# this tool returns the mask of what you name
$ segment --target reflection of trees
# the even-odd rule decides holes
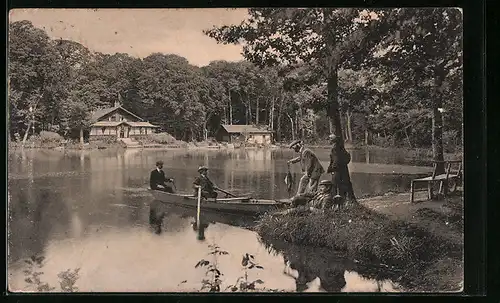
[[[299,275],[296,279],[296,291],[303,291],[307,289],[307,284],[316,278],[319,277],[323,289],[328,292],[340,292],[347,284],[345,277],[345,271],[352,271],[358,273],[361,277],[378,281],[396,278],[397,273],[382,270],[379,268],[362,266],[356,263],[337,255],[329,249],[292,245],[293,244],[276,241],[270,241],[264,240],[263,244],[270,253],[283,255],[284,261],[291,269],[297,270]],[[378,289],[381,289],[382,284],[377,282]]]
[[[9,208],[10,214],[9,231],[10,235],[9,240],[9,257],[14,261],[34,255],[42,254],[48,240],[53,234],[54,230],[61,228],[56,232],[62,234],[67,231],[69,220],[69,211],[60,194],[49,188],[33,189],[27,191],[32,192],[31,196],[33,200],[28,201],[30,196],[26,192],[26,187],[18,183],[11,187],[10,191],[12,198]]]
[[[99,193],[104,191],[108,191],[115,188],[123,188],[123,181],[125,176],[124,171],[123,155],[118,153],[114,156],[102,155],[98,155],[91,157],[90,161],[91,165],[90,166],[93,173],[91,180],[91,185],[89,190],[93,193]]]

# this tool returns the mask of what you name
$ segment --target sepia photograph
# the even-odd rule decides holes
[[[14,9],[9,11],[7,57],[7,142],[8,154],[7,259],[8,291],[16,293],[91,293],[96,292],[185,293],[221,292],[238,293],[302,292],[345,293],[460,293],[464,288],[463,91],[463,11],[459,8],[315,8],[67,9]]]

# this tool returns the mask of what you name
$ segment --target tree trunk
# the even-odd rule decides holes
[[[365,129],[365,146],[369,146],[369,133],[368,129]]]
[[[433,107],[432,116],[432,139],[433,157],[435,161],[441,161],[437,163],[436,172],[437,174],[441,174],[445,172],[445,169],[443,161],[444,160],[443,139],[443,119],[442,114],[439,110],[443,108],[442,87],[444,77],[438,76],[435,83],[436,87],[436,94],[434,97],[434,102],[432,102]],[[442,72],[437,74],[440,75],[445,74]]]
[[[207,141],[208,139],[208,129],[207,125],[208,123],[208,119],[207,119],[204,124],[203,133],[203,137],[204,141]]]
[[[84,143],[83,128],[83,126],[81,126],[79,132],[80,144],[83,148]]]
[[[339,105],[337,96],[338,90],[338,83],[337,66],[331,68],[330,74],[329,74],[327,83],[329,108],[327,113],[330,120],[331,125],[333,125],[333,133],[338,137],[342,138],[343,134],[340,117]],[[344,143],[342,139],[338,142],[343,146]]]
[[[292,141],[295,140],[294,122],[292,117],[287,113],[287,115],[289,118],[291,123],[291,127]]]
[[[351,120],[352,114],[349,109],[347,109],[346,114],[346,119],[347,131],[348,137],[347,135],[347,140],[352,143],[353,139],[352,129]]]
[[[251,121],[250,118],[251,120],[251,113],[250,104],[249,100],[247,100],[246,105],[246,124],[249,125]]]
[[[343,133],[340,119],[340,115],[338,99],[338,68],[337,64],[333,62],[333,57],[330,61],[331,66],[328,66],[328,79],[327,83],[328,95],[328,99],[329,107],[327,112],[328,116],[332,121],[333,127],[334,125],[335,135],[340,137]],[[356,200],[352,185],[350,181],[345,184],[346,188],[346,191],[350,197],[352,203],[355,203]],[[340,170],[348,176],[341,176],[341,179],[346,180],[350,180],[349,171],[347,164],[344,169]],[[344,147],[344,140],[339,140],[340,147]],[[331,40],[327,43],[333,43]]]
[[[259,125],[259,98],[257,98],[256,103],[256,125]]]
[[[226,125],[230,123],[228,123],[227,110],[226,106],[224,106],[223,109],[223,117],[224,117],[222,121],[224,125],[225,123]]]
[[[274,131],[274,115],[275,101],[275,97],[273,97],[271,102],[271,108],[269,118],[270,131]]]
[[[435,161],[444,161],[443,143],[442,138],[443,131],[442,133],[442,115],[438,108],[440,108],[438,104],[441,103],[438,101],[434,102],[432,117],[432,139],[433,157]],[[444,167],[444,163],[439,162],[437,163],[436,172],[437,174],[441,174],[445,171]]]
[[[277,139],[280,143],[282,139],[281,129],[282,125],[283,108],[284,98],[283,91],[281,91],[281,97],[279,108],[277,126]]]
[[[405,127],[404,129],[405,135],[410,149],[411,147],[412,149],[412,146],[410,138],[408,134],[407,127]]]
[[[28,135],[32,122],[30,122],[32,121],[28,122],[28,124],[27,128],[23,137],[22,143],[22,147],[24,147],[27,139]]]
[[[296,133],[296,137],[297,135],[298,139],[301,139],[300,136],[299,128],[300,126],[299,120],[297,112],[295,112],[295,119]]]
[[[229,97],[229,125],[232,125],[233,120],[232,111],[233,113],[232,108],[232,103],[231,92],[230,90],[228,91]]]

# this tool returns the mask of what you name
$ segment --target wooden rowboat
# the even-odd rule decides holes
[[[202,199],[201,204],[201,210],[209,210],[236,214],[257,215],[262,214],[268,211],[284,208],[290,204],[287,201],[254,199],[248,196],[246,197],[223,198],[213,199]],[[180,194],[176,193],[174,194],[156,190],[150,190],[155,199],[164,203],[193,208],[197,208],[197,198],[191,194]]]

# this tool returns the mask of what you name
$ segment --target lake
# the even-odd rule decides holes
[[[261,243],[257,235],[247,227],[253,224],[251,219],[217,214],[206,214],[205,219],[209,224],[205,232],[206,241],[199,241],[192,226],[194,211],[165,206],[167,213],[160,234],[153,233],[149,225],[149,211],[153,199],[147,191],[149,175],[157,160],[163,160],[166,176],[174,178],[177,191],[192,191],[191,185],[199,165],[208,165],[210,178],[220,187],[235,193],[249,193],[258,198],[284,198],[288,196],[283,182],[286,172],[286,161],[295,156],[292,151],[256,149],[228,151],[142,150],[111,151],[107,150],[61,152],[46,150],[10,151],[8,157],[9,232],[8,278],[10,291],[31,291],[30,286],[25,281],[26,260],[34,255],[45,257],[40,279],[52,286],[58,286],[58,273],[70,269],[81,268],[76,285],[82,292],[159,292],[198,291],[206,274],[203,268],[194,268],[200,259],[211,260],[209,244],[216,244],[229,253],[218,257],[218,265],[223,275],[223,285],[234,283],[243,273],[241,259],[243,254],[251,253],[264,269],[248,272],[249,278],[263,280],[262,288],[289,291],[341,291],[345,292],[386,291],[398,291],[398,285],[387,280],[387,272],[367,270],[340,258],[332,259],[331,253],[284,245],[271,248]],[[430,171],[429,167],[413,166],[404,157],[379,151],[369,154],[363,150],[353,150],[350,166],[352,182],[357,195],[361,196],[408,190],[412,174],[425,174]],[[325,150],[317,150],[318,157],[327,165],[329,152]],[[295,165],[294,172],[299,176],[300,169]]]

